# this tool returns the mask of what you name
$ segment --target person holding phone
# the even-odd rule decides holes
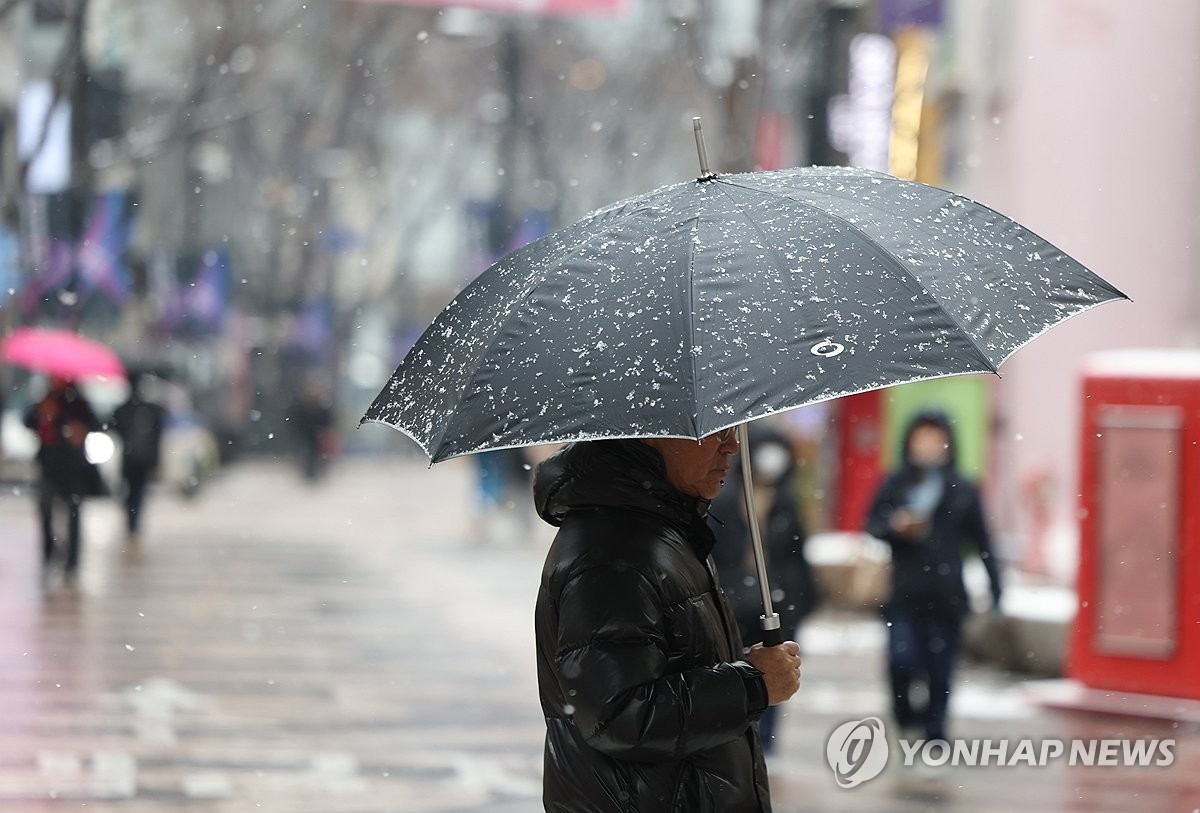
[[[895,721],[906,734],[919,734],[930,740],[946,740],[946,718],[953,670],[957,657],[962,623],[969,609],[962,573],[964,544],[976,547],[990,578],[993,608],[999,608],[1002,585],[977,487],[957,470],[954,437],[949,417],[939,411],[923,411],[913,419],[904,435],[900,467],[883,481],[873,500],[866,522],[867,532],[889,544],[892,551],[891,594],[882,611],[889,625],[888,668]],[[914,702],[913,687],[920,680],[928,688],[928,700],[922,704]]]

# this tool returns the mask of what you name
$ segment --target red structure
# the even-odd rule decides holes
[[[1200,351],[1117,351],[1096,356],[1085,371],[1081,455],[1081,554],[1077,588],[1079,603],[1067,666],[1068,674],[1093,688],[1200,699],[1200,500],[1200,363]]]
[[[835,515],[835,528],[844,531],[860,531],[882,475],[880,446],[883,439],[883,392],[876,390],[849,396],[839,399],[838,428],[839,471]]]

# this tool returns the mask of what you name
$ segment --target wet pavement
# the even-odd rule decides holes
[[[522,525],[523,513],[477,532],[470,462],[452,461],[431,469],[415,459],[346,462],[318,487],[302,484],[291,466],[256,462],[229,469],[194,501],[156,493],[141,545],[127,544],[115,505],[97,502],[86,507],[84,566],[76,588],[40,578],[33,510],[27,494],[0,494],[0,810],[273,811],[358,813],[540,810],[541,733],[532,644],[532,605],[550,528]],[[998,738],[1175,738],[1175,761],[1170,767],[951,768],[932,774],[889,764],[881,776],[849,791],[838,788],[825,758],[825,739],[838,724],[885,711],[880,624],[867,616],[822,612],[802,634],[806,665],[801,693],[789,706],[770,765],[777,811],[1200,811],[1200,732],[1196,725],[1049,711],[1034,705],[1021,681],[983,665],[964,665],[952,704],[953,729],[959,736]]]

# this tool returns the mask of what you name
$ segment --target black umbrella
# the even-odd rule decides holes
[[[817,167],[726,175],[708,173],[697,126],[703,176],[609,206],[522,248],[488,268],[447,306],[415,344],[363,418],[393,426],[417,442],[433,462],[482,450],[589,439],[651,436],[695,438],[801,405],[906,382],[967,373],[992,372],[1018,348],[1061,321],[1123,294],[1042,238],[981,204],[940,189],[859,168]],[[765,571],[759,570],[767,619],[772,615]]]

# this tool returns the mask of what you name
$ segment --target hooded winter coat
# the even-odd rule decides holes
[[[892,550],[891,595],[884,609],[912,615],[940,616],[949,621],[958,621],[970,610],[962,575],[964,546],[969,543],[976,547],[989,575],[994,602],[999,602],[1001,584],[981,501],[975,485],[957,471],[953,430],[946,415],[935,410],[918,414],[908,426],[903,438],[901,467],[884,480],[876,494],[867,517],[866,530],[873,536],[889,543]],[[941,492],[930,516],[930,529],[927,539],[914,541],[892,530],[892,515],[899,509],[908,507],[915,487],[925,474],[909,457],[910,438],[919,425],[934,425],[944,430],[950,439],[949,460],[940,471],[942,482]]]
[[[774,609],[779,614],[784,637],[791,637],[800,621],[812,612],[817,603],[816,585],[803,550],[807,536],[801,514],[801,507],[792,492],[792,482],[796,469],[796,460],[786,436],[755,424],[750,425],[749,441],[753,459],[766,446],[773,445],[786,451],[786,466],[770,485],[774,487],[774,496],[766,510],[766,520],[760,525],[775,603]],[[741,465],[735,462],[725,487],[713,502],[712,517],[718,524],[714,531],[718,541],[712,555],[731,603],[744,641],[760,641],[762,601],[754,560],[751,555],[751,533],[745,514]]]
[[[536,606],[537,662],[541,701],[547,728],[544,759],[544,809],[561,813],[769,812],[767,777],[755,721],[768,704],[763,674],[742,659],[742,641],[709,557],[715,539],[706,522],[707,501],[682,495],[667,484],[665,462],[656,450],[636,440],[582,442],[567,447],[539,467],[534,488],[538,515],[560,529],[546,559]]]

